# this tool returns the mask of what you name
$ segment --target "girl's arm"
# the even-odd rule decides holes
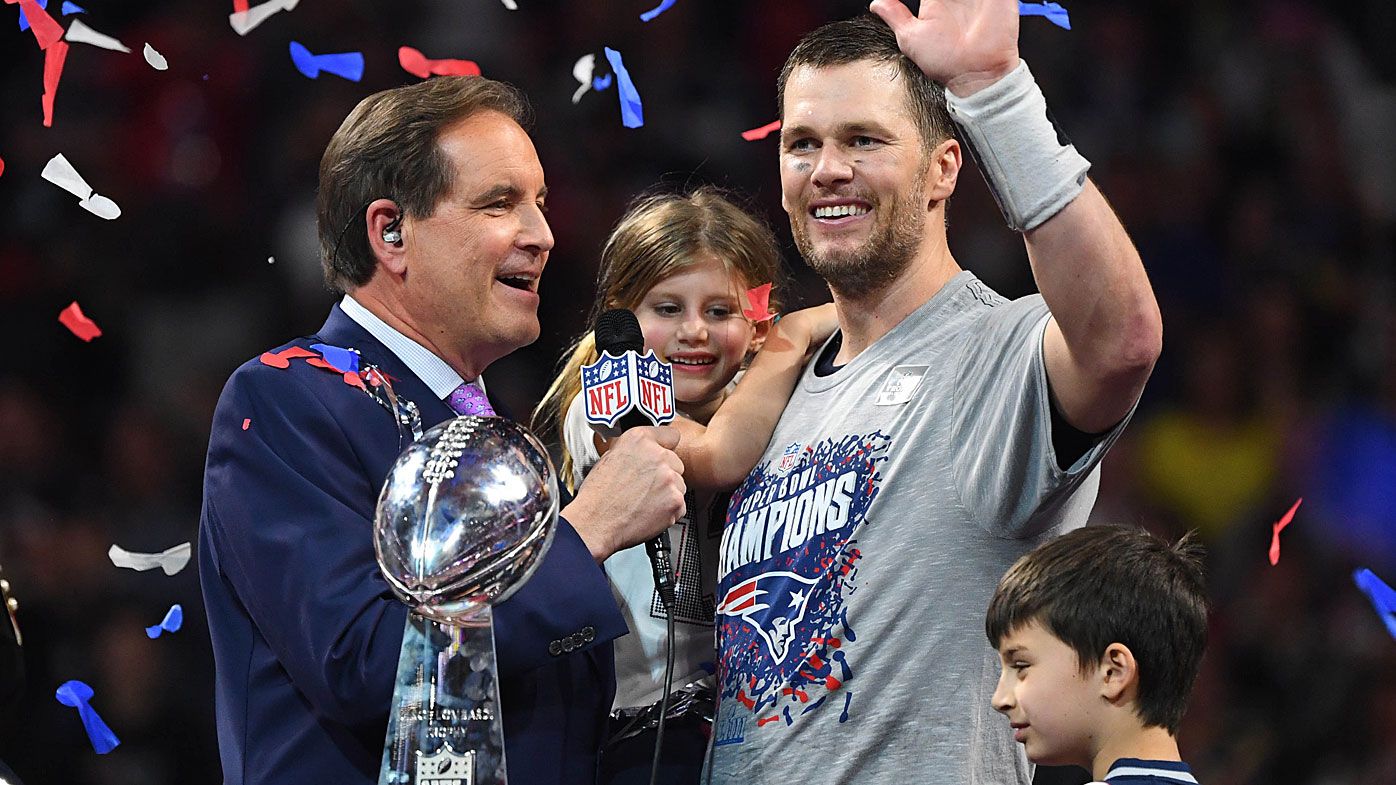
[[[775,324],[745,374],[705,427],[679,416],[672,425],[680,431],[681,439],[676,451],[684,465],[684,480],[689,487],[707,490],[726,490],[736,487],[758,462],[794,389],[808,356],[826,340],[837,327],[836,311],[831,303],[790,313]]]

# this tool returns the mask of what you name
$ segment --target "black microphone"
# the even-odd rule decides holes
[[[625,309],[614,309],[603,312],[598,318],[594,330],[597,353],[605,353],[621,359],[627,353],[638,356],[644,352],[644,338],[637,318],[632,311]],[[666,529],[646,542],[645,547],[652,567],[655,587],[667,609],[672,610],[675,594],[670,555],[672,546]],[[638,406],[619,419],[612,430],[600,426],[592,426],[604,436],[610,437],[633,427],[656,425]]]

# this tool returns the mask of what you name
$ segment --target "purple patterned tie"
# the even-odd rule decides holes
[[[485,393],[476,385],[466,381],[452,391],[446,400],[449,407],[459,415],[490,416],[495,416],[495,412],[489,402]]]

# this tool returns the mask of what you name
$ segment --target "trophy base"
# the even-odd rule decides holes
[[[460,625],[440,624],[410,612],[405,628],[378,785],[506,785],[505,758],[498,689],[491,608],[487,607]]]

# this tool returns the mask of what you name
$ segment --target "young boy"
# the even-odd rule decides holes
[[[1049,541],[1019,559],[1001,579],[986,616],[987,639],[999,651],[1003,669],[991,703],[1007,717],[1029,760],[1037,764],[1082,766],[1108,785],[1173,785],[1197,782],[1179,756],[1176,736],[1206,641],[1206,608],[1201,547],[1188,535],[1172,547],[1142,530],[1090,525]]]

